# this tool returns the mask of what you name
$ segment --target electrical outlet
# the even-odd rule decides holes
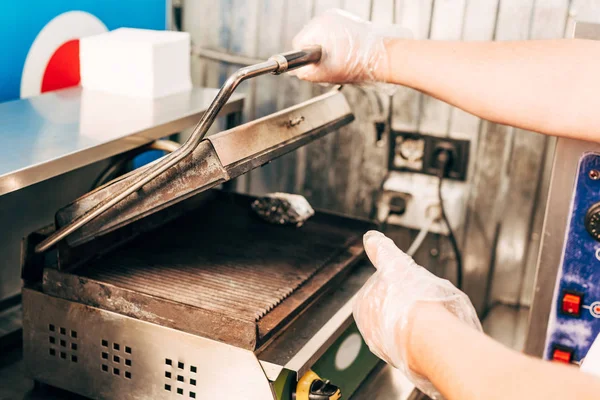
[[[430,232],[445,235],[449,234],[447,227],[441,218],[441,210],[437,191],[439,181],[437,177],[407,172],[400,172],[392,171],[388,176],[383,186],[383,192],[378,203],[378,217],[380,221],[386,219],[388,225],[397,225],[419,230],[425,226],[430,219],[436,219],[429,227]],[[462,181],[449,180],[444,183],[442,192],[446,214],[453,228],[458,228],[464,219],[467,190],[467,183]],[[398,207],[398,203],[403,203],[403,207]]]
[[[438,176],[439,168],[437,164],[437,156],[442,149],[451,150],[451,159],[448,165],[444,176],[446,178],[463,181],[466,180],[469,157],[470,144],[468,140],[460,140],[451,138],[434,136],[408,132],[398,131],[392,131],[390,143],[389,166],[389,171],[406,171]]]

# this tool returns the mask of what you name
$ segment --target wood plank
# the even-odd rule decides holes
[[[371,98],[365,95],[365,88],[345,84],[343,91],[353,110],[356,119],[353,123],[341,129],[334,138],[329,167],[332,171],[333,178],[328,193],[328,202],[330,206],[340,212],[368,218],[368,211],[356,208],[356,200],[361,187],[362,153],[368,136],[375,135],[371,111],[373,106]],[[367,0],[361,1],[345,0],[342,5],[344,9],[363,19],[368,19],[370,14],[371,2]]]
[[[334,165],[335,160],[331,160],[335,144],[338,140],[338,132],[333,132],[305,147],[298,157],[296,180],[296,190],[305,194],[310,203],[317,207],[325,209],[334,209],[339,206],[335,200],[336,177]],[[341,0],[314,0],[313,16],[320,15],[326,11],[333,8],[339,8],[343,5]],[[313,96],[317,96],[332,88],[319,85],[312,85],[311,90]]]
[[[382,92],[376,93],[371,89],[365,88],[366,99],[370,98],[369,105],[370,115],[366,117],[363,134],[363,146],[361,152],[355,150],[354,157],[361,157],[360,171],[354,206],[357,214],[362,215],[368,215],[372,213],[377,194],[386,173],[387,149],[387,137],[378,142],[374,125],[375,119],[379,115],[387,115],[391,98]],[[377,25],[389,24],[393,23],[395,2],[390,0],[373,0],[370,17],[372,22]],[[383,107],[383,113],[378,112],[378,107]]]
[[[496,19],[496,13],[498,6],[499,0],[479,0],[477,1],[469,1],[466,6],[461,39],[465,41],[484,41],[493,39]],[[480,125],[480,120],[479,118],[460,109],[453,107],[450,119],[450,132],[463,133],[470,136],[472,138],[478,134]],[[473,154],[475,154],[476,146],[471,149]]]
[[[215,26],[214,22],[210,23],[205,23],[208,21],[220,21],[221,6],[215,6],[214,1],[208,0],[184,0],[183,5],[183,29],[191,34],[192,42],[194,46],[203,47],[207,47],[215,49],[226,49],[226,43],[220,38],[219,31]],[[218,87],[218,62],[200,59],[196,57],[192,61],[192,78],[194,83],[207,87]]]
[[[492,171],[492,175],[485,174],[489,169],[479,170],[477,168],[489,168],[488,164],[480,166],[480,162],[486,157],[493,156],[492,163],[501,162],[503,158],[503,142],[487,142],[480,148],[480,134],[482,127],[487,130],[488,124],[482,125],[482,121],[477,117],[453,106],[450,118],[450,135],[464,135],[471,141],[469,166],[467,170],[467,186],[470,190],[465,205],[465,217],[459,243],[463,254],[464,286],[466,292],[478,311],[482,311],[485,306],[488,277],[490,273],[491,253],[494,243],[494,230],[489,231],[487,235],[484,231],[485,224],[480,215],[480,211],[486,211],[489,205],[487,200],[494,198],[485,196],[489,189],[499,189],[493,173],[498,171]],[[469,1],[465,10],[462,39],[467,41],[478,40],[492,40],[494,36],[499,0],[481,0],[479,1]]]
[[[259,0],[231,0],[230,33],[228,47],[228,51],[233,54],[239,54],[252,57],[257,57],[258,49],[258,22]],[[245,100],[241,123],[247,122],[255,118],[255,98],[256,78],[240,83],[235,93],[241,93],[245,95]],[[246,174],[236,179],[233,183],[236,191],[243,193],[250,192],[251,180],[252,174]],[[226,75],[229,76],[238,70],[242,66],[236,65],[225,65]]]
[[[341,8],[347,11],[364,19],[369,19],[369,15],[371,6],[371,0],[342,0],[342,4]]]
[[[589,22],[600,23],[600,2],[597,0],[571,0],[572,2],[570,9],[570,18],[567,29],[571,29],[575,20]]]
[[[541,169],[540,178],[540,182],[537,193],[534,200],[535,207],[527,254],[525,261],[525,270],[521,285],[519,304],[529,306],[532,304],[534,292],[534,285],[538,256],[540,248],[542,232],[550,181],[554,152],[556,144],[556,138],[547,138],[544,153],[544,158]]]
[[[228,46],[228,51],[233,54],[239,54],[251,57],[258,57],[258,24],[259,0],[231,0],[231,27],[230,40]],[[256,79],[252,79],[245,82],[242,82],[236,90],[236,93],[242,93],[246,96],[243,114],[243,122],[249,121],[255,119],[255,97]],[[228,69],[228,75],[232,74],[241,67],[238,65],[230,65]]]
[[[470,140],[470,156],[467,174],[464,216],[463,224],[457,228],[457,233],[459,244],[463,254],[463,265],[466,287],[469,288],[469,282],[479,282],[476,291],[466,289],[475,303],[483,304],[485,296],[486,285],[481,283],[486,281],[486,277],[489,272],[490,250],[491,243],[481,232],[480,228],[481,224],[477,215],[473,215],[473,210],[477,208],[478,204],[472,200],[474,193],[470,188],[475,187],[475,179],[478,156],[478,148],[481,119],[458,108],[452,106],[449,121],[449,134],[453,137],[462,137]],[[480,40],[492,40],[494,34],[497,10],[499,0],[481,0],[475,2],[471,1],[467,2],[463,18],[462,39],[467,41]],[[456,265],[448,265],[448,270]]]
[[[300,148],[300,149],[281,158],[273,163],[280,164],[277,168],[279,172],[275,186],[280,190],[287,192],[299,192],[304,185],[306,165],[306,148]],[[284,51],[292,48],[292,40],[294,37],[312,17],[312,11],[314,7],[314,0],[299,2],[291,0],[287,0],[284,17],[285,23],[283,27],[282,38],[283,48],[279,51]],[[277,77],[281,80],[277,97],[277,104],[279,109],[284,108],[308,99],[312,96],[312,84],[307,82],[302,81],[295,77],[285,74]]]
[[[258,19],[259,20],[257,29],[258,40],[257,57],[265,59],[278,52],[283,48],[281,32],[284,28],[285,1],[277,0],[259,0]],[[256,119],[272,113],[278,110],[277,99],[281,81],[279,76],[264,76],[256,78],[255,101],[254,115]],[[255,170],[251,172],[250,192],[257,195],[279,190],[276,184],[278,180],[280,163],[276,162]]]
[[[430,32],[430,25],[433,2],[432,0],[397,0],[395,9],[396,13],[396,23],[410,30],[416,39],[427,39]],[[392,127],[396,130],[400,130],[417,131],[421,110],[421,100],[422,94],[415,90],[403,87],[400,87],[394,96],[393,101],[393,112]]]
[[[532,200],[534,206],[526,253],[524,257],[524,269],[519,296],[519,304],[530,305],[532,301],[535,275],[546,203],[549,186],[552,163],[556,139],[545,136],[543,142],[544,148],[540,162],[540,170],[538,176],[538,183],[535,196]],[[551,0],[536,3],[531,34],[531,39],[555,39],[563,37],[565,33],[569,10],[569,0]]]
[[[517,304],[519,300],[524,272],[524,263],[530,236],[535,197],[539,183],[539,173],[542,166],[546,138],[539,134],[518,129],[509,133],[513,140],[510,158],[506,165],[506,175],[502,178],[507,189],[502,197],[502,204],[498,204],[498,215],[502,215],[495,257],[496,265],[493,272],[491,296],[491,301],[499,300],[511,304]],[[506,27],[501,36],[497,33],[497,38],[515,40],[531,38],[532,32],[558,28],[559,36],[562,31],[564,22],[560,21],[560,27],[552,27],[552,19],[543,18],[535,19],[536,13],[533,2],[514,1],[501,2],[499,21],[499,28],[501,23]],[[565,17],[566,8],[553,10]],[[543,7],[536,11],[547,12]]]
[[[467,0],[435,0],[433,7],[429,40],[457,40],[461,38]],[[421,99],[422,103],[422,110],[419,121],[419,130],[423,133],[439,136],[450,136],[449,130],[452,107],[448,104],[424,94]],[[446,278],[455,282],[456,272],[456,259],[448,239],[438,237],[438,247],[441,255],[437,263],[439,273]],[[467,185],[461,182],[447,181],[444,184],[444,190],[466,190]],[[459,243],[461,243],[463,214],[458,219],[461,223],[452,227]],[[443,71],[443,66],[440,66],[440,71]],[[452,136],[459,136],[456,132]]]
[[[462,35],[463,20],[467,3],[467,0],[436,0],[434,4],[431,25],[430,40],[460,40]],[[423,96],[423,111],[420,120],[420,131],[439,136],[447,136],[449,133],[451,110],[451,106],[444,102],[429,96]],[[443,66],[440,66],[440,73],[443,73]]]

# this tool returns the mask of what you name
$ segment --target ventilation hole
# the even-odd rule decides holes
[[[191,366],[190,369],[192,373],[196,373],[197,371],[197,367],[195,366]]]
[[[168,365],[172,365],[172,360],[170,359],[165,359],[165,364]]]
[[[71,330],[71,337],[73,338],[77,338],[77,332],[73,330]]]
[[[56,354],[56,353],[55,349],[51,348],[49,349],[49,353],[51,356],[55,356]]]
[[[178,368],[180,369],[184,369],[184,363],[182,362],[178,362]]]
[[[102,371],[107,372],[108,372],[108,366],[104,364],[102,366]]]
[[[120,357],[116,355],[113,356],[113,360],[115,363],[119,363],[120,361]]]
[[[184,382],[184,377],[180,375],[177,376],[177,381],[182,382]]]
[[[51,344],[55,344],[56,342],[55,337],[50,336],[49,339],[49,341]]]
[[[125,351],[127,354],[131,354],[132,353],[132,349],[128,346],[125,346]]]
[[[54,332],[55,330],[55,326],[53,324],[49,324],[49,331]]]
[[[120,370],[117,368],[113,368],[113,374],[116,375],[120,375]]]
[[[60,352],[60,356],[62,359],[66,359],[67,357],[67,356],[65,352]]]
[[[104,359],[108,359],[108,353],[104,352],[102,352],[102,358]]]
[[[117,351],[121,350],[120,349],[120,345],[118,343],[114,343],[113,345],[113,349]]]
[[[128,379],[131,379],[131,375],[132,376],[130,371],[126,371],[125,373],[125,377]]]
[[[190,398],[196,398],[196,394],[195,392],[191,392],[190,390],[189,394]]]
[[[181,388],[177,388],[177,394],[182,395],[183,395],[183,389]]]
[[[171,372],[167,371],[165,371],[165,377],[170,379],[172,375],[171,376]]]
[[[196,386],[196,380],[194,379],[190,379],[190,384],[194,386]]]
[[[108,341],[106,340],[102,340],[102,346],[104,347],[108,347]]]
[[[75,351],[78,349],[77,343],[71,343],[71,349]]]
[[[166,391],[171,391],[171,385],[167,384],[165,384],[164,387]]]
[[[62,347],[66,347],[66,341],[61,339],[60,342],[60,346]]]
[[[78,359],[76,355],[71,355],[71,361],[75,363],[79,362],[78,361]]]
[[[125,364],[126,366],[130,366],[132,365],[132,361],[129,359],[125,359]]]
[[[60,330],[60,334],[65,335],[66,335],[66,329],[63,327],[61,327]]]

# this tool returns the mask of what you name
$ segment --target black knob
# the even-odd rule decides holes
[[[585,226],[587,231],[596,241],[600,241],[600,202],[591,206],[588,210],[585,219]]]

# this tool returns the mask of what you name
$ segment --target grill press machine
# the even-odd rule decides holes
[[[33,380],[96,399],[189,399],[193,398],[318,400],[348,398],[377,363],[362,340],[352,320],[350,299],[373,272],[364,258],[361,235],[371,227],[369,222],[319,211],[301,227],[273,225],[262,220],[251,211],[252,197],[214,189],[222,184],[353,121],[353,115],[342,93],[337,89],[293,107],[206,138],[205,133],[240,81],[266,73],[280,73],[319,60],[320,48],[274,56],[260,65],[243,68],[229,78],[201,119],[190,139],[174,152],[153,163],[114,180],[57,211],[54,225],[30,234],[23,242],[22,272],[25,283],[23,291],[24,360]]]

